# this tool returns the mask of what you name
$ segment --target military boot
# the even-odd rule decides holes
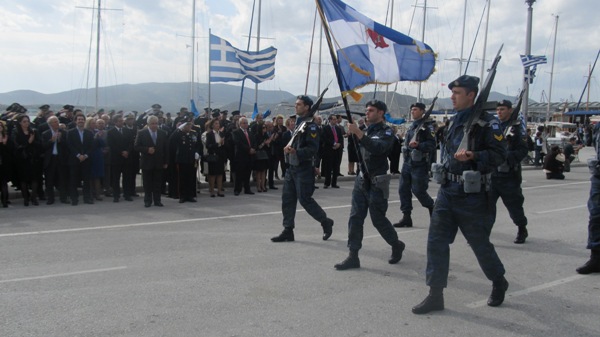
[[[360,268],[360,261],[358,255],[358,251],[354,251],[350,250],[349,255],[345,260],[340,263],[334,265],[335,269],[340,270],[344,270],[356,268]]]
[[[323,235],[322,239],[324,240],[328,240],[332,234],[332,229],[334,222],[332,219],[328,218],[326,220],[321,223],[321,225],[323,229]]]
[[[525,243],[526,239],[528,236],[528,232],[526,228],[526,226],[518,226],[518,232],[516,237],[514,241],[515,244],[521,244]]]
[[[412,227],[413,225],[412,221],[411,214],[410,212],[404,212],[403,214],[403,218],[397,223],[393,224],[394,227]]]
[[[391,256],[389,260],[389,264],[395,264],[399,262],[402,258],[403,252],[405,248],[405,244],[401,241],[399,240],[394,244],[392,246],[392,252]]]
[[[290,242],[294,241],[294,236],[293,229],[291,228],[285,228],[280,235],[276,236],[272,238],[271,239],[272,242],[281,242],[290,241]]]
[[[600,273],[600,250],[592,250],[590,259],[582,266],[576,269],[576,270],[579,274],[583,274]]]
[[[509,286],[508,282],[503,276],[499,279],[494,281],[493,286],[492,292],[487,302],[488,306],[496,307],[502,304],[504,300],[506,292]]]
[[[421,303],[412,308],[412,312],[419,315],[422,314],[426,314],[433,311],[439,311],[444,310],[443,288],[439,287],[431,287],[429,294]]]

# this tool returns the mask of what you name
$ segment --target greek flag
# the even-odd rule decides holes
[[[547,60],[546,56],[523,55],[522,55],[520,55],[523,66],[526,67],[534,66],[540,64],[546,64]]]
[[[432,49],[426,44],[378,23],[360,13],[340,0],[316,0],[317,5],[325,24],[329,27],[329,34],[338,59],[336,64],[341,90],[344,95],[349,94],[356,100],[361,98],[354,90],[368,84],[388,84],[400,81],[423,81],[429,78],[434,70],[436,57]]]
[[[264,81],[273,79],[275,75],[275,61],[277,49],[272,46],[266,49],[256,52],[246,52],[233,47],[229,42],[216,36],[211,34],[210,37],[210,82],[217,82],[241,81],[247,78],[251,80],[255,83],[259,83]]]

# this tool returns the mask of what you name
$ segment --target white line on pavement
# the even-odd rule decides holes
[[[100,269],[89,270],[74,272],[57,274],[53,274],[34,277],[19,278],[13,279],[4,280],[0,280],[0,284],[4,283],[15,282],[46,279],[51,278],[71,276],[86,274],[95,273],[105,272],[118,270],[122,270],[128,268],[125,266],[121,266],[117,267]]]
[[[534,212],[536,214],[544,214],[548,213],[559,212],[567,210],[577,209],[580,208],[584,208],[588,206],[586,205],[578,205],[580,206],[575,206],[566,208],[556,209],[546,211]]]
[[[550,288],[567,283],[581,279],[587,276],[584,275],[576,275],[550,282],[528,288],[518,291],[506,294],[506,297],[509,298],[525,295],[542,290]],[[470,308],[476,308],[484,306],[487,304],[487,300],[482,300],[465,305]]]

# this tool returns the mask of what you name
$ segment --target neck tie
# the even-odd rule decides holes
[[[83,130],[78,130],[79,132],[81,142],[83,143]]]
[[[331,127],[334,138],[334,142],[337,143],[338,143],[338,138],[335,128],[336,127],[332,125]]]
[[[251,145],[251,143],[246,129],[243,129],[243,131],[247,140],[247,141],[250,147]]]
[[[55,155],[59,154],[58,153],[57,146],[58,139],[54,142],[52,154]],[[58,132],[52,131],[52,136],[54,136],[58,134]],[[59,134],[58,136],[60,136]]]

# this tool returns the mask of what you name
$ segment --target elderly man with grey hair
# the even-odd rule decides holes
[[[144,193],[144,201],[145,207],[150,207],[153,201],[155,206],[162,207],[161,196],[161,187],[164,169],[166,169],[168,164],[168,147],[167,134],[158,128],[158,119],[155,115],[147,118],[147,127],[138,132],[135,142],[134,149],[140,152],[141,157],[140,162],[140,167],[142,171],[142,177]]]

